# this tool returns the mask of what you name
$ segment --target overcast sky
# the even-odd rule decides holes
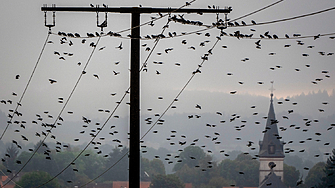
[[[218,111],[233,113],[239,113],[253,105],[262,105],[262,113],[267,114],[271,86],[270,81],[274,81],[275,97],[282,98],[326,90],[330,96],[335,85],[334,78],[335,39],[331,39],[334,35],[322,36],[314,40],[314,35],[335,33],[334,10],[319,14],[279,23],[239,27],[230,27],[223,31],[229,34],[238,31],[244,34],[254,34],[251,39],[223,36],[201,68],[201,73],[196,74],[176,104],[182,106],[167,113],[182,113],[194,111],[198,113],[214,113]],[[47,36],[48,30],[44,25],[44,14],[40,9],[44,4],[60,6],[77,6],[88,7],[90,3],[100,6],[104,3],[111,7],[139,6],[148,7],[180,7],[185,3],[178,0],[164,1],[160,0],[86,1],[37,0],[33,1],[24,1],[14,0],[2,2],[0,9],[1,34],[0,53],[0,100],[18,101],[28,81]],[[160,114],[164,111],[202,62],[201,58],[214,44],[221,30],[215,28],[196,34],[160,40],[156,48],[148,61],[147,72],[141,72],[141,114],[149,113],[146,108],[153,108],[151,115],[156,113]],[[80,121],[83,116],[105,120],[109,113],[98,113],[99,109],[112,111],[129,86],[130,40],[116,37],[102,37],[87,67],[86,73],[82,78],[62,116],[67,120]],[[88,45],[92,42],[96,43],[98,38],[87,39],[86,43],[82,45],[82,39],[68,37],[64,44],[59,44],[62,37],[51,34],[43,53],[38,66],[19,109],[24,115],[20,120],[25,120],[30,123],[39,114],[48,111],[53,117],[57,116],[64,103],[58,103],[60,97],[67,99],[82,71],[93,48]],[[251,20],[260,23],[298,16],[334,7],[334,0],[287,0],[258,13],[237,21],[241,26],[241,20],[251,25]],[[78,33],[82,36],[101,31],[96,26],[96,13],[82,13],[56,12],[56,25],[51,32]],[[196,0],[189,8],[207,8],[214,5],[220,7],[231,6],[233,10],[227,17],[233,20],[277,1],[245,0]],[[108,26],[103,32],[111,31],[116,32],[130,28],[130,14],[108,14]],[[179,23],[170,22],[164,34],[197,31],[205,27],[183,25]],[[167,21],[166,17],[154,22],[154,26],[144,25],[141,29],[141,36],[159,34]],[[208,25],[216,21],[216,14],[185,14],[184,18],[190,20],[198,20]],[[142,40],[140,44],[148,46],[141,47],[141,62],[143,64],[149,52],[144,50],[148,47],[153,48],[154,40]],[[128,113],[129,95],[114,115],[125,117]],[[271,36],[276,35],[281,39],[261,39],[259,50],[255,43],[267,30]],[[256,101],[241,100],[246,94],[267,97]],[[141,23],[149,21],[159,14],[141,15]],[[16,106],[0,103],[0,110],[5,113]],[[328,104],[328,116],[334,113],[334,104]],[[52,23],[52,13],[47,13],[47,22]],[[318,107],[301,104],[303,108],[314,108],[316,112]],[[292,34],[299,34],[303,37],[313,36],[309,38],[294,38]],[[5,134],[5,139],[11,139],[12,130]],[[49,79],[55,79],[58,83],[50,84]],[[196,104],[202,105],[201,111],[195,108]],[[104,14],[100,13],[100,24],[104,18]],[[45,118],[49,124],[55,120]],[[166,54],[166,48],[174,48]],[[69,115],[67,111],[73,111],[75,115]],[[122,43],[123,50],[116,48]],[[285,39],[285,34],[290,35],[289,39]],[[72,57],[63,53],[73,53]],[[126,36],[130,32],[125,32],[121,35]],[[199,45],[206,40],[204,47]],[[19,96],[12,96],[13,91]],[[237,94],[229,94],[235,90]],[[69,45],[70,39],[74,45]],[[157,65],[153,62],[163,62]],[[66,60],[58,59],[63,56]],[[60,56],[53,53],[60,52]],[[188,48],[194,46],[195,50]],[[113,71],[120,73],[114,75]],[[204,35],[209,32],[209,37]],[[181,43],[186,39],[186,44]],[[16,75],[21,75],[17,80]],[[225,15],[219,15],[222,19]],[[325,55],[318,53],[323,51]],[[6,122],[6,118],[0,120]],[[93,75],[98,75],[99,79]]]

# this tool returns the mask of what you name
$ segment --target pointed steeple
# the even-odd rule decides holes
[[[271,83],[272,83],[270,98],[271,96],[270,102],[270,106],[267,118],[267,120],[263,138],[263,141],[260,141],[260,146],[259,157],[269,157],[280,158],[284,158],[283,144],[280,140],[281,137],[279,136],[277,124],[278,122],[276,119],[273,104],[273,80]]]

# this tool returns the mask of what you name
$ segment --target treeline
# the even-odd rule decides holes
[[[1,169],[6,175],[10,176],[17,173],[26,162],[27,164],[19,174],[25,174],[31,172],[46,172],[52,177],[56,176],[58,173],[62,172],[56,179],[61,187],[72,187],[76,185],[79,186],[92,181],[94,183],[110,183],[113,181],[128,181],[128,168],[129,164],[128,155],[128,148],[124,148],[114,147],[108,155],[100,155],[96,152],[92,150],[88,150],[79,156],[77,160],[73,161],[81,151],[79,148],[69,146],[62,150],[63,151],[51,150],[45,143],[38,149],[37,148],[40,143],[37,143],[32,151],[24,151],[19,154],[18,148],[14,144],[7,148],[5,156],[3,155]],[[163,162],[157,159],[149,160],[145,158],[141,158],[141,181],[150,181],[150,178],[157,174],[165,174],[165,170]],[[37,150],[34,157],[30,159],[32,152]]]
[[[37,143],[32,151],[19,153],[17,148],[14,144],[7,148],[6,154],[2,159],[2,165],[1,170],[9,175],[18,172],[25,163],[30,160],[21,173],[38,172],[45,172],[50,176],[44,180],[47,181],[52,177],[63,171],[56,179],[60,187],[68,187],[79,186],[91,181],[95,183],[112,183],[112,181],[127,181],[129,164],[128,155],[128,148],[114,147],[108,155],[101,155],[92,150],[88,150],[81,154],[75,162],[71,161],[82,151],[78,148],[69,146],[60,152],[54,150],[50,150],[46,144],[42,144],[38,150],[37,148],[40,143]],[[164,180],[178,182],[177,178],[183,183],[192,183],[193,187],[198,188],[221,188],[225,186],[252,187],[258,187],[259,183],[259,161],[254,157],[246,153],[241,153],[234,159],[227,159],[217,162],[199,146],[188,146],[178,154],[168,154],[164,156],[157,155],[151,160],[145,158],[141,158],[141,181],[147,181],[158,182]],[[328,159],[327,163],[321,162],[316,164],[310,169],[306,178],[303,182],[300,173],[295,167],[284,164],[284,176],[285,184],[290,187],[297,187],[297,183],[302,187],[315,187],[327,179],[327,183],[331,182],[328,177],[334,177],[334,160],[335,150],[333,150],[333,155]],[[173,176],[166,176],[163,160],[173,167]],[[37,151],[34,157],[30,159],[31,152]],[[65,168],[70,165],[66,170]]]

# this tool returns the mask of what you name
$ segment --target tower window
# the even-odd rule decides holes
[[[268,153],[270,154],[274,154],[275,152],[275,145],[269,145],[268,148]]]

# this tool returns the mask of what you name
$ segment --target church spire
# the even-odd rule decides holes
[[[260,142],[260,147],[259,156],[262,157],[284,157],[283,147],[283,143],[280,140],[281,137],[279,135],[277,126],[278,120],[276,120],[273,104],[273,92],[274,90],[273,85],[274,81],[270,81],[272,85],[270,89],[271,92],[270,97],[271,97],[270,102],[270,106],[267,119],[266,126],[264,131],[263,141]]]
[[[273,92],[275,89],[274,90],[273,85],[274,81],[271,81],[271,85],[272,84],[270,89],[271,93],[270,95],[271,97],[270,101],[272,104],[273,100]]]

